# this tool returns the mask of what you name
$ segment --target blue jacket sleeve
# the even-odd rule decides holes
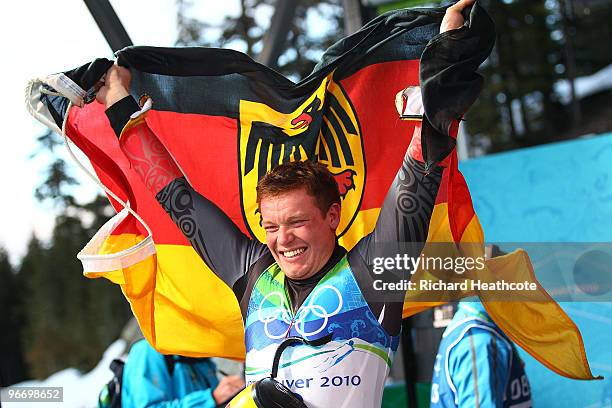
[[[478,329],[472,329],[449,353],[449,372],[457,392],[458,407],[503,408],[505,389],[510,374],[511,350],[503,339],[494,334]]]
[[[130,351],[123,373],[122,390],[122,408],[189,408],[193,407],[214,408],[216,403],[212,395],[212,389],[194,391],[176,399],[172,379],[168,371],[164,357],[150,346],[143,340],[135,344]]]

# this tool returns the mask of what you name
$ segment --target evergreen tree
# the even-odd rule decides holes
[[[287,23],[291,25],[285,46],[287,50],[279,57],[277,70],[285,75],[295,80],[299,80],[310,73],[324,51],[343,36],[343,10],[341,0],[302,0],[297,3],[293,20]],[[262,48],[264,35],[267,30],[270,19],[256,18],[257,15],[272,16],[275,0],[239,0],[239,15],[225,17],[218,26],[198,19],[192,16],[191,2],[184,0],[177,0],[178,12],[179,36],[176,45],[223,47],[231,47],[240,50],[255,59]],[[325,30],[315,32],[315,26]]]
[[[522,0],[507,1],[497,0],[487,0],[482,2],[496,23],[497,38],[493,53],[482,68],[486,81],[485,90],[466,116],[468,132],[473,136],[473,143],[490,151],[497,151],[539,144],[549,141],[556,133],[555,107],[556,97],[553,86],[556,79],[554,64],[560,57],[560,49],[551,39],[547,21],[550,11],[544,6],[544,1]]]
[[[21,306],[23,301],[22,296],[22,289],[19,284],[18,278],[11,264],[7,253],[4,248],[0,248],[0,351],[0,387],[10,385],[25,379],[25,370],[20,342],[23,325],[23,319]]]
[[[47,350],[47,345],[53,345],[61,330],[59,311],[55,310],[57,299],[55,287],[51,286],[54,282],[46,271],[46,252],[41,243],[36,237],[32,236],[28,245],[27,252],[21,262],[18,275],[23,283],[24,308],[23,312],[25,325],[22,341],[29,370],[29,376],[37,378],[44,378],[50,373],[57,371],[58,367],[53,362],[53,349]]]
[[[41,147],[39,151],[51,151],[55,158],[50,164],[45,179],[37,189],[35,195],[40,201],[52,201],[59,211],[50,241],[44,245],[34,237],[30,241],[27,252],[22,261],[18,275],[23,283],[26,301],[24,305],[25,327],[23,342],[30,375],[36,378],[43,378],[66,367],[74,367],[86,371],[94,367],[109,344],[118,337],[121,330],[131,315],[127,303],[117,286],[103,280],[90,280],[83,277],[81,265],[75,255],[113,213],[107,198],[99,196],[87,204],[79,204],[72,194],[72,187],[79,184],[70,174],[69,167],[57,154],[62,141],[50,131],[38,138]]]
[[[612,38],[612,26],[609,21],[612,16],[612,1],[576,1],[570,2],[571,12],[570,27],[570,31],[576,52],[576,60],[577,76],[582,76],[589,75],[611,64],[612,62],[612,48],[610,45],[610,38]],[[557,25],[561,22],[556,21]]]
[[[612,32],[608,22],[612,16],[612,0],[575,2],[570,0],[481,0],[481,4],[487,9],[496,23],[497,39],[493,53],[482,68],[486,81],[485,89],[466,117],[467,128],[472,138],[472,145],[486,151],[494,152],[551,142],[572,135],[581,135],[581,123],[572,119],[572,105],[563,105],[554,85],[559,81],[572,78],[569,67],[575,64],[573,76],[589,75],[612,63],[612,50],[607,44]],[[571,20],[564,17],[571,7]],[[569,61],[567,57],[575,55],[575,61]],[[568,52],[570,45],[574,51]]]

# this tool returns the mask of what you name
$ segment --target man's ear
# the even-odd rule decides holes
[[[327,215],[327,217],[330,223],[330,227],[335,231],[339,225],[341,212],[341,207],[339,203],[333,203],[328,210]]]

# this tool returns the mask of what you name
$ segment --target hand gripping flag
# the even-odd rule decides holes
[[[330,48],[309,76],[297,84],[239,52],[221,49],[129,47],[117,53],[117,64],[129,67],[132,73],[132,96],[149,95],[155,103],[146,116],[147,124],[168,149],[193,187],[223,210],[244,233],[263,242],[265,234],[259,222],[255,191],[256,181],[277,164],[291,160],[316,159],[326,164],[337,179],[342,197],[342,214],[338,232],[341,244],[349,249],[373,228],[385,196],[414,134],[421,135],[421,146],[413,144],[429,169],[441,162],[446,166],[430,225],[428,242],[453,242],[454,256],[482,256],[484,237],[465,182],[458,169],[454,148],[457,122],[479,95],[483,80],[475,71],[491,52],[495,34],[492,22],[481,7],[473,7],[466,27],[438,35],[445,8],[393,11],[377,18]],[[244,357],[243,328],[238,305],[232,292],[208,268],[144,186],[123,153],[99,103],[91,103],[97,83],[112,63],[102,58],[77,69],[31,82],[26,93],[31,114],[58,132],[64,124],[66,135],[87,155],[100,181],[112,193],[111,202],[118,211],[125,200],[151,230],[153,238],[133,214],[122,210],[92,240],[80,255],[87,277],[106,277],[121,287],[147,340],[161,352],[193,356],[220,356],[240,359]],[[537,295],[521,303],[495,302],[485,293],[479,293],[492,319],[516,342],[545,365],[563,375],[574,378],[592,378],[578,329],[540,286]],[[491,279],[517,267],[524,278],[536,281],[527,256],[520,251],[489,262],[479,276],[466,274],[466,279]],[[440,299],[424,298],[420,292],[410,293],[405,302],[404,317],[434,305],[475,293],[465,291]],[[432,280],[446,278],[434,271],[419,270],[417,277]]]

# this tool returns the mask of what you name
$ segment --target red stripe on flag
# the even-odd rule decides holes
[[[365,153],[366,171],[365,189],[360,210],[365,210],[381,207],[389,187],[402,163],[405,153],[413,134],[416,122],[400,120],[395,104],[395,98],[397,93],[410,86],[419,86],[419,61],[397,61],[374,64],[366,67],[340,82],[347,94],[356,112],[362,134]]]
[[[448,195],[449,173],[449,168],[444,168],[439,188],[437,194],[435,204],[448,203]]]
[[[240,188],[238,146],[238,124],[236,119],[220,116],[213,116],[197,114],[187,114],[164,111],[154,111],[148,115],[147,122],[153,132],[157,135],[180,165],[193,187],[201,194],[221,208],[226,215],[230,217],[243,233],[248,234],[242,215],[240,203]]]
[[[190,180],[198,190],[221,208],[245,232],[240,209],[237,162],[237,126],[235,120],[222,117],[182,114],[171,112],[151,112],[147,119],[162,141],[166,138],[173,138],[171,153],[178,159]],[[104,113],[104,106],[95,102],[80,108],[73,108],[70,113],[67,128],[67,132],[72,141],[88,156],[100,180],[122,199],[129,199],[131,206],[138,212],[153,231],[156,244],[188,245],[188,241],[174,224],[141,181],[141,179],[130,166]],[[114,230],[114,235],[125,233],[146,234],[144,228],[128,220]],[[197,156],[197,160],[183,160],[186,154]],[[191,144],[195,139],[198,155],[193,155],[194,148]],[[116,211],[122,207],[111,199]],[[202,134],[202,129],[207,129],[207,134]]]
[[[475,215],[471,197],[465,180],[458,168],[456,153],[453,152],[448,170],[449,174],[448,191],[448,206],[450,226],[454,241],[459,243],[467,226]]]

